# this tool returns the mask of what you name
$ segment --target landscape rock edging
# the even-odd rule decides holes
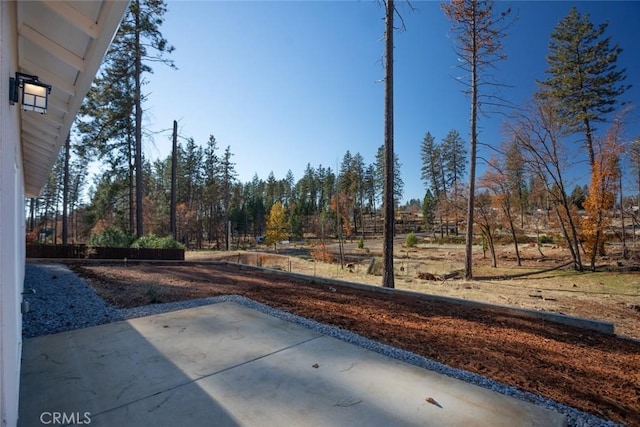
[[[566,315],[562,314],[508,306],[465,299],[424,293],[414,291],[384,287],[315,276],[244,264],[240,264],[228,261],[210,261],[210,263],[216,263],[239,266],[246,268],[258,269],[262,271],[288,275],[312,282],[343,286],[358,289],[385,293],[405,295],[433,301],[439,301],[487,309],[498,312],[516,314],[528,318],[536,319],[599,332],[610,335],[615,335],[615,323]]]

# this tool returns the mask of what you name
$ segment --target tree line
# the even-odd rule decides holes
[[[291,170],[278,179],[272,171],[265,180],[255,175],[250,182],[238,181],[230,145],[221,150],[213,134],[203,147],[191,137],[178,143],[176,195],[176,239],[192,248],[214,247],[223,249],[233,244],[227,239],[250,240],[265,235],[268,216],[274,204],[279,203],[284,207],[290,236],[298,239],[309,233],[322,238],[336,235],[338,226],[346,236],[363,235],[366,222],[379,213],[382,187],[382,146],[378,151],[374,162],[368,165],[360,153],[345,152],[336,172],[331,167],[307,165],[301,178],[296,180]],[[98,176],[89,194],[90,204],[80,206],[82,193],[75,191],[70,198],[73,214],[71,232],[73,241],[84,241],[91,235],[113,226],[129,234],[135,234],[131,224],[131,208],[136,209],[130,200],[129,174],[106,170]],[[171,165],[173,158],[169,157],[144,163],[144,227],[150,234],[170,235]],[[63,183],[61,172],[65,156],[62,151],[41,197],[29,201],[34,210],[30,215],[30,229],[53,229],[59,218]],[[78,162],[71,172],[73,183],[85,179],[87,171],[84,163]],[[395,184],[397,200],[401,200],[403,183],[399,173],[400,165],[396,157],[397,174]]]

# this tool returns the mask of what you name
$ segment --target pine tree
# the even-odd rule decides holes
[[[547,60],[548,68],[545,72],[550,76],[545,80],[540,82],[541,88],[538,97],[553,97],[559,100],[559,106],[562,117],[568,121],[569,130],[575,133],[583,131],[590,164],[593,168],[595,161],[593,134],[595,130],[595,123],[605,121],[607,114],[615,111],[618,99],[630,86],[622,84],[626,77],[625,70],[617,70],[616,62],[622,50],[617,44],[611,47],[611,38],[603,36],[609,24],[603,23],[596,27],[590,21],[588,14],[580,14],[574,6],[567,16],[558,23],[551,35]]]
[[[576,185],[573,191],[571,192],[570,197],[571,203],[575,205],[579,210],[584,209],[584,203],[588,194],[589,190],[588,186],[584,186]]]
[[[454,213],[455,234],[458,235],[458,213],[462,208],[458,202],[460,199],[460,180],[466,168],[466,154],[465,143],[458,131],[452,128],[448,133],[443,140],[440,149],[444,183],[445,181],[447,187],[452,189],[452,193],[450,196],[450,200],[455,208]]]
[[[421,144],[421,158],[422,162],[421,177],[426,187],[431,190],[437,201],[440,198],[441,194],[445,191],[443,174],[441,152],[440,146],[435,142],[435,138],[428,131],[425,135]]]
[[[465,171],[467,161],[466,157],[467,151],[465,147],[465,142],[457,130],[451,129],[442,141],[440,152],[440,159],[444,173],[444,179],[448,188],[453,188],[455,192],[457,185],[460,181]]]
[[[230,233],[229,226],[229,217],[233,184],[236,182],[237,176],[235,169],[235,164],[231,160],[233,155],[230,150],[230,146],[227,146],[221,160],[221,183],[223,198],[223,209],[225,221],[224,227],[225,231],[225,244],[226,250],[230,250],[230,244],[229,237]]]
[[[106,55],[100,75],[94,82],[81,111],[85,118],[79,129],[88,133],[86,141],[95,141],[99,153],[112,161],[112,167],[119,166],[126,161],[130,185],[130,211],[133,215],[133,179],[135,176],[135,202],[136,233],[139,238],[144,234],[144,223],[143,206],[144,192],[142,142],[142,103],[147,99],[142,92],[144,81],[143,74],[153,72],[149,63],[161,62],[175,69],[174,62],[163,56],[175,50],[161,34],[160,29],[167,9],[164,0],[133,0]]]
[[[435,224],[435,209],[437,202],[437,200],[431,192],[430,190],[427,190],[424,197],[422,204],[422,209],[423,217],[425,225],[431,229]]]

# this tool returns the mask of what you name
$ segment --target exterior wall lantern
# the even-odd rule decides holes
[[[21,102],[23,110],[38,112],[42,114],[46,113],[48,105],[48,96],[51,91],[51,86],[43,83],[39,81],[37,76],[16,72],[15,78],[11,77],[9,90],[10,96],[10,104],[12,105],[19,101],[19,89],[22,88],[22,97]]]

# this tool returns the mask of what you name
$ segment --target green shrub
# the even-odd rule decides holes
[[[126,248],[131,246],[132,242],[134,241],[134,237],[128,235],[121,230],[115,227],[110,227],[99,233],[91,235],[91,236],[88,242],[88,246],[97,247],[122,247]]]
[[[135,241],[130,247],[137,248],[164,249],[184,249],[184,245],[176,241],[170,237],[160,237],[153,234],[149,234],[142,237]]]
[[[146,295],[148,299],[148,303],[153,304],[157,304],[162,303],[164,302],[163,297],[163,293],[160,289],[159,287],[152,285],[147,289]]]
[[[364,238],[362,237],[361,236],[358,242],[358,249],[364,249]]]
[[[414,232],[410,232],[406,237],[406,239],[405,244],[409,247],[414,247],[417,245],[418,241],[418,239]]]
[[[539,243],[542,244],[553,244],[554,242],[554,240],[552,236],[542,235],[540,235],[539,239]]]

